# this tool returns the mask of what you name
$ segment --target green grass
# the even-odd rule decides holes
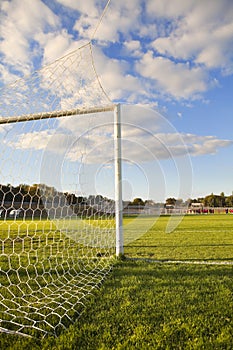
[[[88,232],[81,230],[80,220],[75,220],[64,222],[50,221],[46,220],[42,221],[19,220],[15,221],[0,221],[0,243],[1,247],[0,264],[0,311],[1,327],[13,331],[38,336],[46,332],[58,334],[71,323],[74,318],[78,316],[83,309],[83,305],[87,296],[103,279],[111,267],[111,260],[105,258],[110,251],[97,246],[89,246],[91,235],[98,237],[98,223],[95,222],[95,234],[88,226]],[[88,239],[84,238],[88,235]]]
[[[233,349],[233,319],[232,315],[233,305],[233,265],[211,265],[181,264],[175,262],[180,260],[194,262],[198,260],[206,260],[212,263],[227,261],[232,264],[233,256],[233,235],[232,230],[233,216],[227,215],[186,216],[175,231],[170,233],[165,233],[168,217],[160,217],[147,233],[125,247],[126,258],[134,258],[117,262],[112,272],[100,289],[95,291],[89,301],[85,310],[79,318],[56,338],[50,337],[43,339],[28,338],[6,334],[0,334],[0,349],[68,349],[98,350],[123,349],[183,349],[229,349]],[[141,227],[146,226],[146,218],[141,218]],[[172,259],[173,263],[163,262]],[[162,262],[151,262],[155,259]],[[125,219],[125,226],[127,221],[133,219]]]
[[[150,229],[147,233],[125,247],[125,253],[128,257],[135,258],[151,258],[161,260],[211,260],[215,261],[228,260],[233,260],[233,216],[229,215],[192,215],[185,216],[179,225],[172,233],[165,233],[166,227],[170,219],[169,217],[160,217]],[[148,219],[144,218],[141,222],[145,221],[145,226]],[[126,219],[125,223],[127,226],[127,221],[132,219]]]

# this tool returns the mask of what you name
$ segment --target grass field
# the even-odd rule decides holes
[[[169,217],[164,216],[159,218],[147,233],[125,247],[125,253],[128,257],[135,258],[151,258],[161,260],[210,260],[217,261],[226,260],[233,261],[233,215],[195,215],[185,216],[179,225],[173,232],[165,234],[166,227],[168,223]],[[143,221],[150,220],[146,218],[139,219]],[[130,219],[126,219],[125,225]]]
[[[233,349],[233,319],[232,315],[233,305],[233,216],[227,215],[203,215],[201,216],[186,216],[173,233],[165,233],[168,217],[160,217],[147,233],[125,247],[126,260],[116,262],[112,272],[100,289],[94,292],[81,316],[67,329],[56,338],[50,337],[43,339],[28,338],[4,333],[0,334],[0,349],[99,349],[188,349]],[[126,225],[133,218],[126,218],[124,224]],[[142,222],[146,223],[147,218],[141,218]],[[195,264],[201,261],[210,264]]]
[[[73,321],[82,311],[87,297],[93,289],[102,282],[112,265],[110,257],[114,251],[113,247],[103,247],[102,240],[106,243],[106,236],[111,241],[112,230],[102,229],[103,223],[96,220],[86,223],[78,219],[64,221],[34,220],[1,220],[0,225],[0,244],[1,248],[0,263],[0,327],[11,332],[16,332],[40,337],[48,333],[57,335]]]

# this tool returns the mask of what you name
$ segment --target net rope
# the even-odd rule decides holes
[[[97,24],[95,28],[94,29],[93,33],[91,37],[91,41],[93,41],[95,38],[95,36],[99,28],[100,27],[104,17],[107,11],[110,4],[111,0],[108,0],[99,19]]]

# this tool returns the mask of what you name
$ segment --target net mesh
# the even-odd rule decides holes
[[[24,78],[16,81],[2,90],[1,99],[1,116],[4,117],[16,116],[60,110],[65,110],[77,107],[84,109],[95,106],[107,106],[112,104],[102,88],[95,70],[93,59],[91,42],[76,50]]]
[[[0,168],[0,242],[1,246],[0,267],[0,330],[5,332],[32,335],[59,334],[62,329],[67,327],[82,311],[88,296],[102,281],[111,269],[115,250],[115,241],[113,165],[113,112],[108,111],[111,103],[100,85],[93,63],[91,45],[88,44],[25,78],[17,81],[1,91],[0,143],[1,147]],[[81,111],[100,105],[102,112],[83,115],[65,112],[77,108]]]

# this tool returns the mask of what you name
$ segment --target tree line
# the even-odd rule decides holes
[[[0,185],[0,203],[15,203],[21,203],[22,206],[29,203],[40,206],[43,205],[43,197],[52,202],[61,202],[61,198],[65,199],[67,205],[87,204],[91,206],[100,204],[104,202],[113,203],[113,200],[98,194],[99,195],[89,195],[88,197],[78,196],[73,193],[63,192],[65,193],[59,192],[53,187],[41,184],[32,184],[34,185],[21,184],[17,186],[7,185]],[[222,192],[218,195],[212,193],[206,196],[192,199],[190,198],[186,201],[172,197],[167,198],[164,203],[156,203],[152,200],[144,200],[140,197],[136,197],[131,201],[124,202],[124,206],[164,206],[169,205],[179,207],[184,207],[191,206],[192,203],[200,203],[206,207],[233,207],[233,194],[228,196],[227,196]]]
[[[204,197],[195,198],[193,199],[189,199],[185,202],[181,199],[170,198],[166,199],[166,204],[168,205],[181,206],[191,206],[192,203],[200,203],[205,207],[233,207],[233,194],[228,196],[225,195],[224,192],[221,192],[220,195],[214,194],[212,193]]]
[[[152,200],[147,200],[143,201],[140,197],[133,199],[134,200],[128,202],[128,206],[144,206],[148,205],[149,206],[157,205],[163,206],[190,207],[192,203],[199,203],[203,205],[205,207],[233,207],[233,194],[228,196],[225,196],[223,192],[219,195],[215,194],[212,193],[204,197],[195,198],[193,199],[189,198],[189,199],[185,201],[182,199],[177,199],[173,197],[170,197],[165,200],[165,203],[156,203]]]
[[[28,203],[32,203],[40,205],[42,205],[41,193],[40,190],[39,185],[35,185],[37,184],[31,186],[23,184],[16,186],[15,187],[9,184],[7,185],[0,185],[0,201],[2,204],[5,203],[23,203],[21,204]]]

